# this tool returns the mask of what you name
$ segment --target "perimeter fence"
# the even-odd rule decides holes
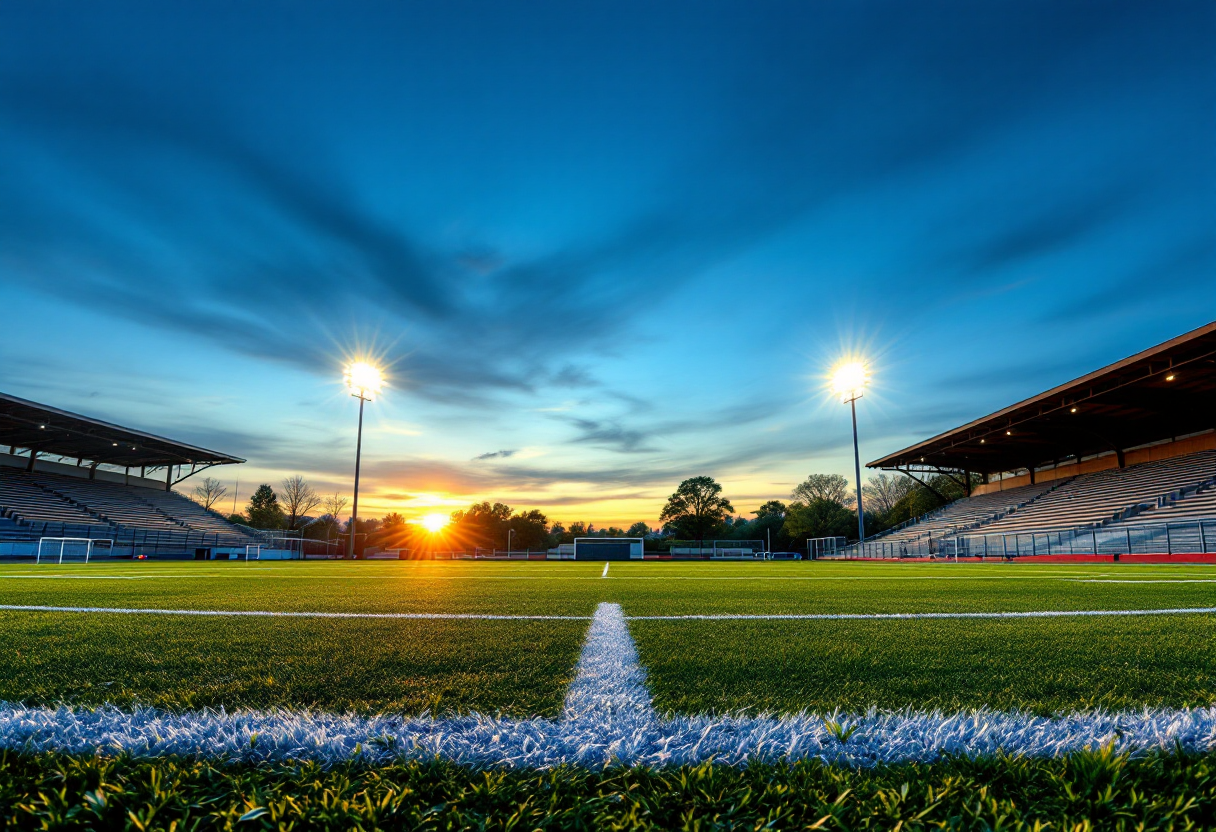
[[[1216,553],[1216,519],[1198,519],[1190,521],[1061,529],[1015,531],[1004,533],[966,533],[936,538],[926,538],[909,541],[873,541],[847,547],[840,552],[842,557],[882,559],[918,558],[923,557],[1010,558],[1047,555],[1200,554]]]

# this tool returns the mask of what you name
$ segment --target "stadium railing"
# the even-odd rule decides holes
[[[1216,553],[1216,519],[1197,519],[1137,525],[1131,524],[1063,530],[1051,529],[977,535],[962,535],[945,541],[940,553],[947,557],[974,557],[993,558],[1050,555],[1164,554],[1201,554]]]

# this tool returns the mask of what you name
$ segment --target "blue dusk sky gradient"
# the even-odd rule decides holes
[[[364,460],[366,513],[420,515],[490,497],[568,521],[655,523],[664,498],[688,475],[714,475],[742,513],[787,493],[810,472],[852,473],[848,410],[824,393],[824,375],[840,355],[863,352],[872,361],[874,388],[858,409],[866,461],[1216,319],[1216,3],[1196,2],[527,2],[6,2],[0,8],[0,390],[248,457],[219,476],[242,491],[298,471],[324,491],[350,491],[356,405],[339,386],[344,359],[370,352],[389,366],[390,390],[368,410]]]

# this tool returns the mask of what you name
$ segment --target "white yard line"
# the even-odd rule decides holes
[[[610,562],[606,562],[601,576],[603,578],[607,578],[609,570]]]
[[[1005,612],[928,612],[894,613],[754,614],[698,614],[676,615],[630,616],[628,620],[658,621],[663,620],[876,620],[955,619],[1008,619],[1082,617],[1205,614],[1216,613],[1216,607],[1199,608],[1148,609],[1130,610],[1025,611]]]
[[[0,604],[0,611],[14,611],[146,615],[221,617],[274,617],[340,619],[390,619],[457,620],[558,620],[581,621],[589,620],[589,616],[484,614],[462,613],[371,613],[316,611],[268,611],[212,610],[138,608],[78,607],[40,605],[16,605]]]
[[[1144,579],[1111,579],[1101,578],[1099,579],[1076,579],[1075,582],[1084,583],[1140,584],[1175,584],[1198,583],[1216,583],[1216,579],[1152,579],[1148,578]]]
[[[627,616],[623,621],[810,620],[907,620],[930,619],[1013,619],[1211,614],[1216,613],[1216,607],[1110,610],[1056,610],[1052,611],[958,612],[756,614],[722,613]],[[583,621],[599,617],[602,609],[607,606],[620,611],[619,604],[601,604],[594,617],[571,615],[538,615],[471,613],[386,613],[327,611],[292,611],[129,608],[0,604],[0,611],[183,616],[210,617],[268,617],[346,619],[482,620],[550,620]]]
[[[979,756],[1009,753],[1043,757],[1113,744],[1115,751],[1182,750],[1200,753],[1216,749],[1216,708],[1079,713],[1056,718],[982,710],[946,715],[936,712],[902,711],[775,717],[701,716],[660,719],[652,708],[638,656],[619,605],[602,603],[595,613],[560,720],[508,720],[478,715],[440,719],[387,716],[365,717],[308,712],[206,710],[175,714],[144,708],[42,708],[0,703],[0,747],[27,751],[54,750],[81,753],[125,751],[139,756],[198,755],[256,762],[303,759],[330,763],[353,759],[371,762],[442,757],[465,765],[522,767],[695,764],[709,760],[726,764],[812,758],[851,766],[937,759],[944,754]],[[851,732],[843,743],[829,722]]]

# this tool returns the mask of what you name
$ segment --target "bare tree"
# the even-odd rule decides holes
[[[226,495],[228,489],[217,480],[208,476],[195,486],[192,492],[193,499],[207,509],[211,509],[220,500]]]
[[[287,529],[296,529],[300,520],[321,505],[322,499],[308,483],[299,474],[283,479],[283,488],[281,494],[281,506],[287,518]]]
[[[844,476],[837,474],[811,474],[805,481],[796,486],[791,495],[792,499],[809,505],[817,500],[826,500],[846,508],[853,508],[855,503],[855,497],[851,494],[848,480]]]
[[[894,476],[882,473],[870,477],[863,489],[863,495],[867,503],[867,510],[874,510],[881,514],[889,513],[895,506],[914,489],[916,483],[907,476]]]
[[[347,498],[335,492],[335,493],[325,498],[323,508],[326,514],[333,518],[336,523],[338,521],[348,502]]]

